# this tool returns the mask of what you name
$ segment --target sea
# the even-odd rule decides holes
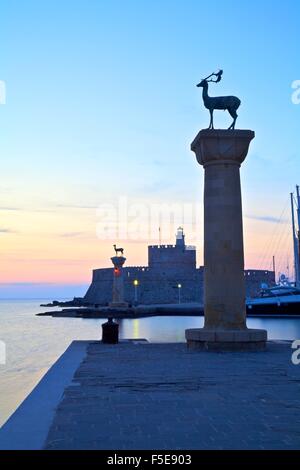
[[[36,385],[47,371],[68,347],[73,340],[97,340],[101,338],[101,324],[105,321],[101,319],[55,318],[35,315],[50,309],[40,307],[40,303],[47,303],[49,299],[33,299],[31,300],[0,300],[0,426],[4,423]],[[185,342],[184,333],[186,328],[195,328],[203,326],[203,317],[175,316],[177,317],[155,317],[119,320],[120,338],[144,338],[151,342]],[[300,317],[298,318],[249,318],[247,322],[249,328],[260,328],[267,329],[269,339],[286,340],[300,339]]]

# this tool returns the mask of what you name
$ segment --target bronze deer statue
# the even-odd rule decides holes
[[[238,116],[237,111],[241,103],[240,99],[234,96],[209,97],[208,92],[208,83],[210,82],[217,83],[221,80],[223,72],[221,69],[218,73],[213,73],[209,76],[202,80],[196,87],[203,87],[203,92],[202,94],[204,105],[210,112],[210,122],[209,129],[214,129],[213,120],[213,114],[214,110],[227,110],[232,117],[233,121],[229,129],[234,129],[236,121]],[[217,78],[214,80],[209,78],[214,76]]]
[[[124,253],[124,249],[122,248],[117,248],[115,244],[113,245],[116,255],[118,255],[118,253],[121,253],[122,256]]]

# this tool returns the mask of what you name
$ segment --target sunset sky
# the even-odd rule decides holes
[[[220,68],[224,70],[223,81],[210,87],[210,95],[235,94],[242,100],[236,127],[255,130],[256,136],[241,170],[244,216],[245,258],[246,268],[271,268],[272,254],[276,255],[278,271],[285,271],[288,263],[292,274],[292,245],[290,222],[289,194],[300,181],[300,106],[292,102],[292,82],[300,80],[299,37],[300,1],[254,0],[245,4],[239,0],[121,0],[31,0],[1,2],[0,57],[0,80],[6,84],[6,103],[0,105],[0,297],[63,297],[83,294],[93,268],[110,266],[113,242],[124,247],[128,265],[145,265],[147,261],[147,244],[158,243],[158,226],[163,225],[163,243],[173,243],[177,225],[184,225],[187,242],[198,247],[198,264],[202,263],[202,216],[203,170],[196,162],[189,145],[199,130],[209,125],[209,116],[202,103],[201,91],[195,86],[201,79]],[[152,215],[163,202],[168,208],[175,204],[176,220],[168,225],[166,213],[159,221]],[[227,113],[215,112],[215,126],[228,127],[231,121]],[[182,215],[185,206],[187,217]]]

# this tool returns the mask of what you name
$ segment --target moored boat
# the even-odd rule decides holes
[[[270,288],[263,288],[259,297],[247,299],[246,303],[247,313],[249,316],[256,315],[269,315],[292,316],[300,316],[300,289],[292,286],[275,286]]]

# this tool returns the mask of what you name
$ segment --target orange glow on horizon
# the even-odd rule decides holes
[[[126,266],[147,266],[147,244],[159,244],[154,242],[127,240],[101,240],[96,237],[96,226],[95,211],[82,212],[61,210],[54,212],[23,212],[19,213],[5,212],[0,225],[10,227],[7,231],[0,232],[0,283],[29,282],[60,283],[90,283],[93,269],[104,267],[113,267],[110,258],[114,254],[112,245],[116,242],[121,243],[125,250]],[[269,222],[244,218],[245,269],[272,269],[272,255],[276,254],[278,260],[287,258],[288,251],[292,241],[287,237],[286,244],[279,253],[268,252],[274,225]],[[203,265],[202,244],[202,239],[197,244],[197,266]],[[186,230],[186,244],[192,238]],[[174,238],[165,242],[174,244]]]

